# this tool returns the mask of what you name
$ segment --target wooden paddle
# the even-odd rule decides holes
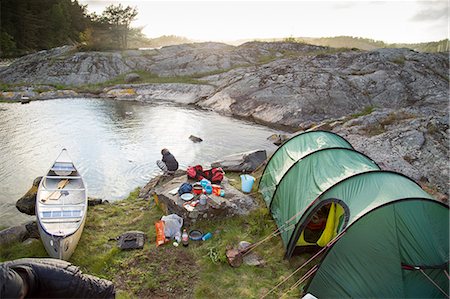
[[[62,195],[58,194],[60,195],[56,197],[57,198],[53,197],[57,191],[58,193],[59,191],[59,190],[64,188],[69,182],[69,179],[63,179],[65,180],[61,180],[57,185],[57,188],[55,189],[59,189],[54,191],[47,197],[41,201],[47,201],[45,200],[52,199],[57,200]]]

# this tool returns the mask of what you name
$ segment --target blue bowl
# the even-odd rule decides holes
[[[200,241],[202,239],[203,233],[201,231],[197,230],[191,230],[189,233],[189,238],[194,241]]]

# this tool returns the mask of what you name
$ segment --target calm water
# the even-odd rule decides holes
[[[181,169],[191,165],[211,162],[229,154],[255,149],[265,149],[272,153],[276,147],[266,140],[269,135],[280,132],[268,128],[222,116],[214,112],[207,112],[166,103],[153,104],[95,99],[62,99],[57,100],[32,102],[28,105],[0,103],[0,225],[7,226],[26,221],[31,218],[18,212],[15,207],[15,203],[30,187],[34,178],[44,175],[63,147],[67,148],[71,156],[86,182],[89,196],[112,200],[124,198],[134,188],[143,185],[160,172],[155,163],[156,159],[161,159],[160,148],[167,147],[179,161]],[[200,137],[205,141],[196,144],[188,139],[191,134]]]

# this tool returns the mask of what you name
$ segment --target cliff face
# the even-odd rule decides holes
[[[0,80],[5,83],[52,84],[77,85],[103,82],[139,69],[163,77],[194,76],[210,85],[208,95],[201,91],[196,100],[198,105],[220,111],[265,122],[297,127],[305,127],[325,119],[341,117],[361,110],[366,107],[392,108],[417,107],[428,109],[445,110],[447,105],[449,81],[448,72],[449,66],[448,57],[442,54],[419,53],[405,49],[383,49],[367,52],[352,51],[340,52],[322,47],[293,43],[265,43],[253,42],[236,47],[217,43],[190,44],[166,47],[158,50],[111,52],[75,52],[74,47],[62,47],[26,56],[0,71]],[[219,74],[206,76],[212,73]]]
[[[396,170],[438,187],[439,191],[447,193],[448,169],[448,132],[449,66],[448,56],[443,54],[418,53],[407,49],[383,49],[371,51],[340,50],[295,43],[272,43],[250,42],[237,47],[216,43],[185,44],[144,51],[101,52],[77,52],[71,47],[62,47],[29,55],[0,70],[0,81],[7,83],[79,85],[109,81],[120,75],[139,70],[148,72],[161,77],[194,77],[205,84],[170,83],[121,85],[105,88],[102,95],[106,97],[136,99],[141,101],[172,100],[180,103],[193,104],[234,116],[251,118],[262,123],[290,126],[300,131],[317,125],[344,135],[361,150],[388,169]],[[354,115],[365,110],[367,115]]]
[[[443,55],[422,54],[403,49],[386,49],[372,52],[351,52],[310,56],[302,56],[274,61],[265,65],[249,68],[235,69],[227,73],[207,78],[218,86],[218,92],[200,104],[217,109],[224,110],[240,116],[250,116],[266,122],[274,122],[292,126],[303,126],[311,122],[319,122],[325,119],[340,117],[361,110],[365,107],[382,107],[389,108],[416,107],[440,109],[446,107],[448,96],[448,59]],[[223,106],[224,101],[230,104]]]

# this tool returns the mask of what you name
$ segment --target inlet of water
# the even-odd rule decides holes
[[[119,101],[96,99],[59,99],[48,101],[38,101],[25,105],[4,103],[0,104],[0,226],[10,226],[30,219],[16,210],[15,203],[30,187],[34,178],[43,176],[63,147],[67,149],[86,182],[89,197],[98,197],[112,201],[126,197],[129,192],[135,188],[143,185],[160,172],[154,161],[161,159],[160,150],[165,147],[171,151],[184,169],[190,165],[208,163],[230,154],[256,149],[265,149],[271,153],[277,148],[265,139],[270,135],[281,132],[263,126],[223,116],[217,113],[179,106],[169,103],[145,104],[129,101]],[[202,138],[204,142],[194,143],[188,139],[191,134]]]

